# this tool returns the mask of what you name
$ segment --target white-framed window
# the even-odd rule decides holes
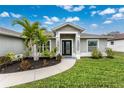
[[[88,52],[93,52],[91,51],[95,48],[98,48],[98,40],[88,40]]]
[[[42,45],[42,51],[48,50],[51,51],[51,41],[50,39],[47,43]]]

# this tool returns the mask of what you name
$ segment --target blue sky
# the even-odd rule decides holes
[[[84,5],[86,6],[80,5],[62,5],[58,6],[52,5],[54,6],[48,5],[1,5],[0,8],[0,26],[3,27],[14,30],[18,32],[20,32],[22,31],[22,27],[18,25],[14,26],[12,26],[12,21],[15,19],[20,19],[23,17],[24,17],[28,18],[31,22],[38,21],[42,24],[42,26],[47,28],[50,31],[51,28],[61,24],[65,22],[71,22],[79,25],[83,28],[85,28],[87,33],[101,34],[105,34],[112,31],[119,31],[123,33],[124,31],[124,6],[120,5],[101,5],[97,6],[91,5]]]

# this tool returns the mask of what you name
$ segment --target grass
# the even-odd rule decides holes
[[[116,53],[114,59],[105,58],[99,59],[86,58],[82,58],[76,62],[75,66],[73,67],[69,70],[54,76],[41,80],[36,81],[29,83],[15,86],[13,87],[23,88],[27,87],[28,88],[62,88],[96,88],[96,87],[98,88],[102,87],[105,88],[109,88],[124,87],[124,54],[122,53]]]

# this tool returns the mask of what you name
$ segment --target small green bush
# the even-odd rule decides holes
[[[50,55],[51,59],[53,57],[55,57],[57,49],[58,48],[53,48],[55,49],[51,50]]]
[[[97,59],[102,58],[102,54],[99,50],[98,52],[98,49],[94,48],[92,52],[92,58],[93,58]]]
[[[13,61],[15,58],[15,54],[13,52],[9,52],[4,56],[10,60],[8,61]]]
[[[114,58],[114,53],[112,49],[111,48],[107,48],[106,50],[107,58]]]
[[[50,57],[50,55],[51,55],[49,50],[45,50],[45,51],[41,53],[43,57]]]

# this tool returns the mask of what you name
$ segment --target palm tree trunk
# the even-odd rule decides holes
[[[37,53],[36,44],[34,44],[33,47],[33,57],[34,61],[37,61]]]

